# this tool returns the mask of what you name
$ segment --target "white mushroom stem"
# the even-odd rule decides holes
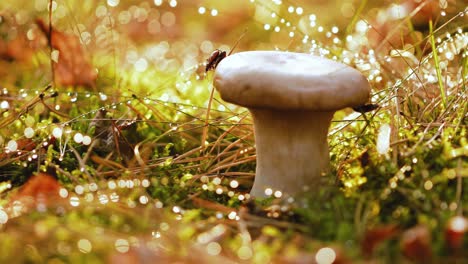
[[[319,183],[319,177],[328,170],[329,160],[329,153],[327,139],[328,130],[334,111],[324,112],[305,110],[254,109],[250,108],[254,121],[254,126],[257,156],[256,178],[250,194],[259,197],[265,196],[265,189],[270,188],[274,191],[278,190],[284,193],[294,194],[303,190],[307,186],[312,187]]]

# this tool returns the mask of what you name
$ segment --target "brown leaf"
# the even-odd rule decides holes
[[[6,42],[0,39],[0,59],[8,61],[28,61],[32,57],[33,51],[28,42],[26,38],[22,34],[14,39],[10,40],[11,41]]]
[[[457,251],[463,248],[463,244],[466,237],[465,237],[468,232],[468,218],[461,216],[453,216],[448,222],[445,231],[445,235],[446,245],[453,251]]]
[[[367,230],[362,241],[361,247],[363,255],[368,256],[368,257],[372,255],[375,248],[381,243],[395,236],[399,233],[399,229],[397,225],[390,224],[384,226],[376,227]]]
[[[59,191],[61,187],[59,183],[55,178],[50,175],[46,173],[38,173],[38,174],[31,176],[25,184],[21,188],[15,197],[19,198],[24,197],[31,197],[36,198],[40,196],[45,196],[49,199],[53,199],[59,197]]]
[[[51,39],[49,44],[53,49],[58,51],[59,53],[58,61],[54,62],[54,72],[55,82],[60,85],[83,86],[92,88],[95,87],[95,83],[97,78],[97,73],[86,54],[77,36],[63,33],[52,28],[51,35]],[[45,24],[43,20],[37,18],[36,22],[43,33],[47,36],[49,35],[49,26]]]
[[[27,138],[24,138],[16,140],[18,146],[17,149],[23,151],[27,151],[27,152],[31,151],[36,148],[36,143],[31,139]]]
[[[26,183],[21,186],[17,193],[13,194],[7,205],[5,207],[5,211],[10,218],[18,217],[33,210],[44,210],[48,208],[62,204],[66,200],[59,196],[59,192],[61,186],[55,178],[48,174],[42,172],[30,177]]]
[[[23,26],[18,25],[14,18],[14,14],[2,14],[0,11],[0,35],[7,37],[0,37],[0,60],[8,61],[23,62],[29,62],[33,55],[36,50],[41,43],[41,38],[34,38],[30,41],[27,37],[26,28]],[[34,34],[36,32],[30,31]]]
[[[402,251],[405,256],[412,261],[416,263],[430,263],[432,257],[431,240],[431,236],[430,231],[427,226],[419,225],[406,230],[403,234],[400,242]]]

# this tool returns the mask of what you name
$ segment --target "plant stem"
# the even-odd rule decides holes
[[[212,103],[214,94],[215,87],[211,87],[211,91],[210,96],[208,103],[207,110],[206,114],[204,127],[202,132],[201,145],[202,149],[204,148],[206,144],[205,142],[207,138],[208,134],[209,124],[209,120]]]
[[[47,35],[50,52],[50,61],[52,80],[52,84],[54,88],[56,87],[55,82],[54,62],[52,55],[53,51],[54,51],[52,43],[52,13],[53,1],[51,0],[49,0],[49,7],[48,5],[49,11],[49,15],[48,13],[49,19],[49,26],[48,24],[49,30],[48,35]]]
[[[446,104],[446,96],[444,86],[442,80],[442,75],[441,71],[439,58],[437,52],[436,46],[433,29],[433,24],[431,19],[429,22],[429,29],[430,39],[435,66],[437,75],[438,83],[440,90],[440,91],[442,102],[444,108],[445,110]]]
[[[368,1],[366,0],[362,1],[360,1],[360,4],[358,8],[352,18],[352,20],[348,25],[346,29],[347,35],[352,34],[352,33],[354,30],[355,26],[358,21],[359,18],[361,18],[361,14]]]

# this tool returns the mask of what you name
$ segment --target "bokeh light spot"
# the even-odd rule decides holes
[[[92,250],[92,246],[91,242],[87,239],[80,239],[77,244],[79,250],[83,253],[90,253]]]
[[[214,256],[219,255],[222,249],[218,242],[211,242],[207,244],[206,249],[208,254]]]
[[[123,253],[125,253],[129,251],[130,246],[128,240],[124,239],[117,239],[115,242],[115,248],[118,252]]]
[[[315,259],[316,260],[318,264],[331,264],[335,261],[336,257],[336,253],[335,252],[332,248],[327,247],[323,247],[325,248],[321,248],[316,254]]]

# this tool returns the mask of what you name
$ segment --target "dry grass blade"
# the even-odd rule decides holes
[[[201,147],[204,148],[206,144],[206,142],[205,144],[207,138],[209,127],[209,121],[212,103],[215,89],[214,86],[211,86],[211,90],[206,113],[203,130],[201,140]]]
[[[27,113],[38,103],[40,102],[46,97],[45,92],[49,90],[52,86],[47,86],[40,94],[35,96],[30,100],[23,105],[18,111],[16,111],[12,109],[11,111],[12,113],[8,115],[2,115],[2,117],[0,120],[0,129],[7,127],[9,125],[15,121],[19,119],[18,118]]]
[[[254,155],[255,156],[251,156],[238,160],[239,161],[229,163],[224,165],[220,165],[215,167],[208,171],[209,174],[212,173],[225,169],[229,169],[229,168],[247,163],[253,162],[256,160],[256,156]]]
[[[440,89],[440,93],[442,100],[442,106],[445,108],[447,104],[446,94],[444,89],[443,80],[438,53],[436,46],[433,28],[433,23],[431,19],[429,22],[429,29],[430,39],[432,50],[432,54],[434,61],[434,66],[436,70],[439,88]]]
[[[92,155],[91,158],[92,161],[100,165],[101,166],[120,169],[125,171],[126,167],[119,163],[111,160],[108,158],[103,158],[97,155]]]

